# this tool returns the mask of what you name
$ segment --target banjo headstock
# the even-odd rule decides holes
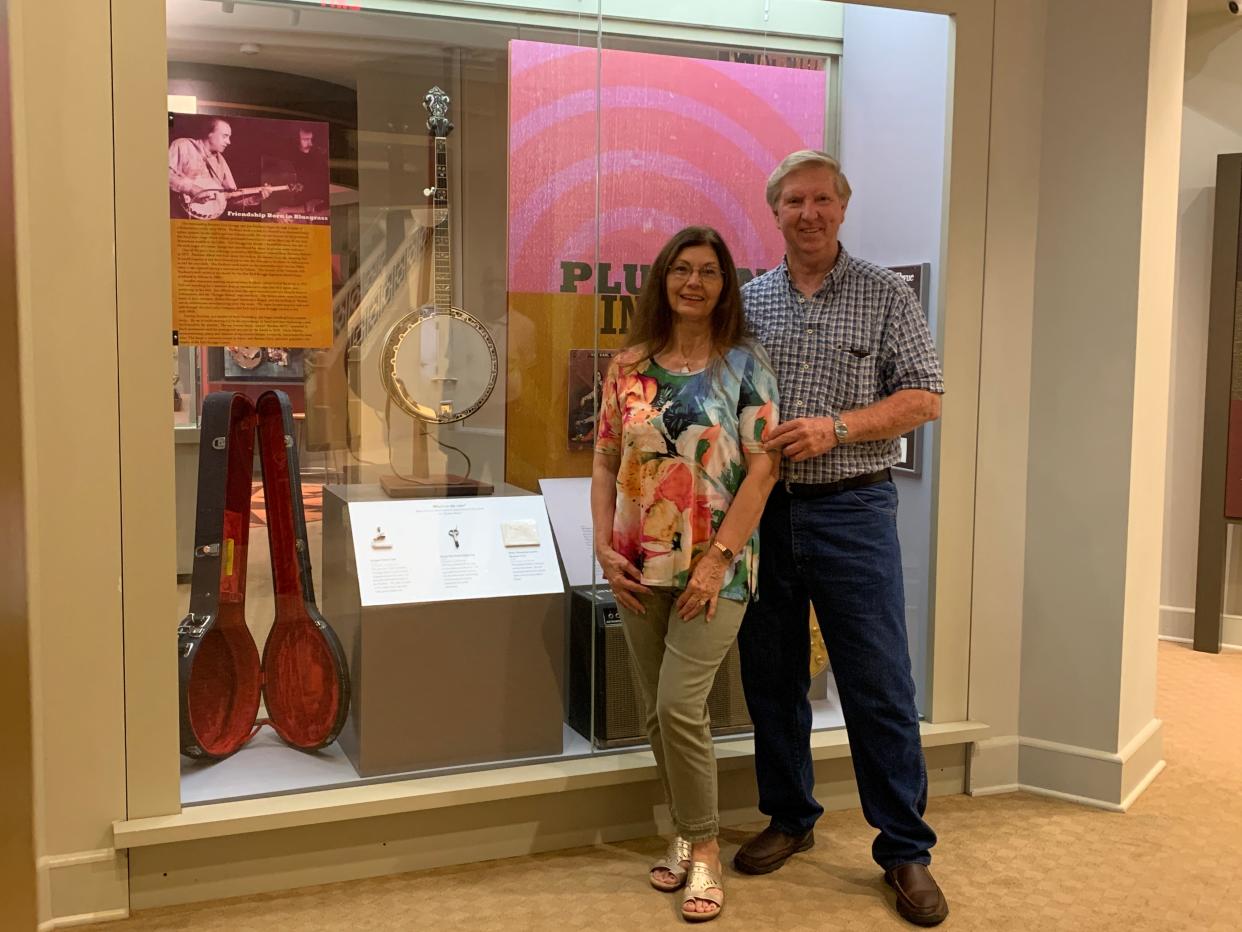
[[[447,137],[454,127],[453,123],[447,117],[450,99],[446,93],[437,86],[433,87],[425,96],[423,104],[429,115],[426,125],[429,132],[436,137]]]

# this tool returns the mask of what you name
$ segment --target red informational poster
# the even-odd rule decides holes
[[[174,330],[181,345],[225,346],[243,369],[255,359],[287,361],[289,348],[322,348],[332,344],[331,248],[329,218],[328,125],[321,122],[179,114],[169,114],[169,170]]]

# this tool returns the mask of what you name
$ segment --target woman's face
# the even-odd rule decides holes
[[[705,244],[686,247],[681,250],[670,264],[666,276],[667,298],[674,313],[681,321],[708,321],[717,304],[723,287],[723,273],[715,251],[711,246]]]

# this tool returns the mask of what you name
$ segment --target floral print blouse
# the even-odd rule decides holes
[[[670,372],[648,357],[633,368],[634,350],[615,357],[604,382],[595,451],[620,456],[612,547],[640,569],[643,585],[685,589],[697,558],[707,550],[747,472],[745,454],[762,452],[762,440],[778,418],[776,378],[762,349],[756,345],[733,347],[718,364],[690,374]],[[757,530],[725,572],[720,597],[744,602],[755,593],[758,561]]]

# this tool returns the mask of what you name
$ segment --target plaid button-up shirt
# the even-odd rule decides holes
[[[914,291],[894,272],[849,255],[842,246],[835,265],[815,294],[806,298],[795,289],[786,262],[747,283],[742,289],[747,320],[754,334],[768,352],[778,381],[782,420],[832,416],[867,406],[904,388],[944,393],[943,375],[926,319]],[[877,471],[899,461],[899,443],[896,439],[847,443],[804,462],[783,461],[782,478],[791,483],[825,483]]]

